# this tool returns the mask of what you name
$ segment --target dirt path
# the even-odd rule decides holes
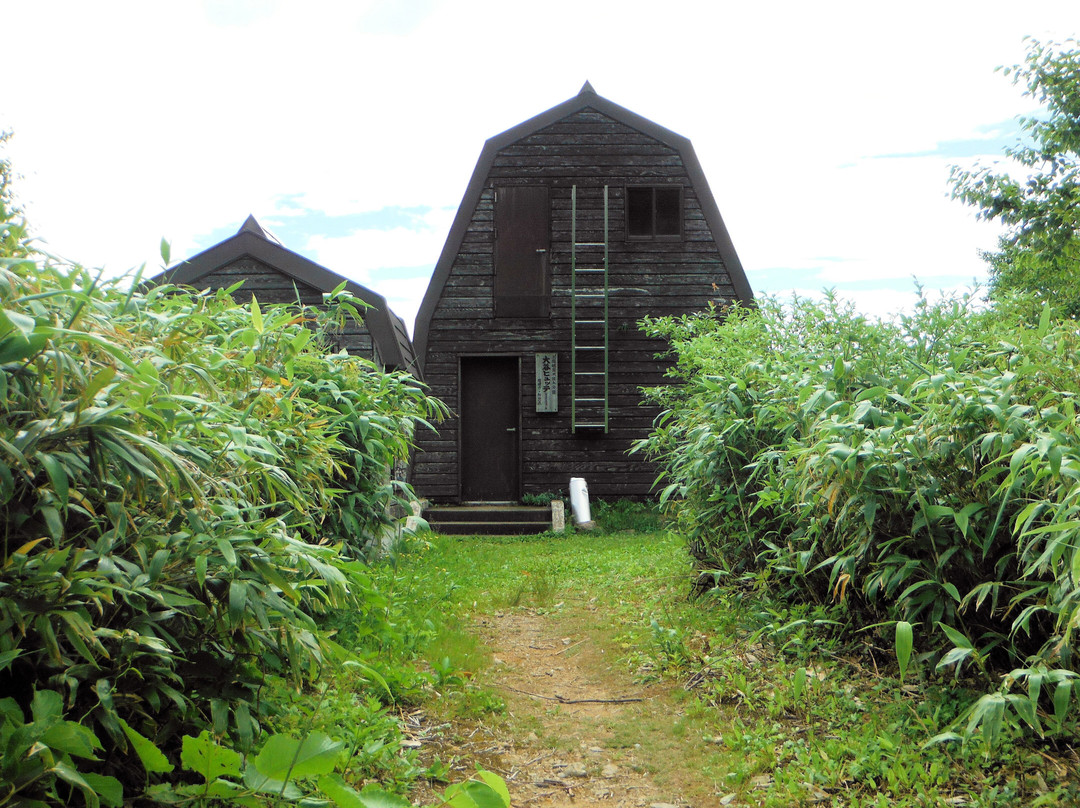
[[[469,766],[478,763],[506,778],[515,807],[600,806],[607,808],[641,808],[726,803],[711,784],[704,783],[701,773],[680,771],[678,741],[672,736],[671,725],[679,716],[671,701],[670,685],[641,685],[607,653],[590,605],[576,614],[555,616],[531,610],[515,610],[479,618],[478,631],[494,656],[492,668],[483,675],[482,685],[504,697],[509,713],[497,722],[482,722],[470,727],[456,727],[458,739],[446,752],[458,755]]]

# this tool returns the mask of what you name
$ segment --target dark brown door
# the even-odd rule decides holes
[[[519,436],[519,360],[515,357],[463,357],[461,361],[460,412],[461,442],[461,494],[464,501],[502,502],[518,500],[520,487]]]
[[[544,186],[512,186],[496,188],[495,227],[496,231],[494,292],[496,317],[547,317],[549,312],[550,282],[549,278],[548,249],[550,245],[550,206],[548,188]]]

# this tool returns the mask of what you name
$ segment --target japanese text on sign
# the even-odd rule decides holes
[[[558,362],[556,353],[537,353],[535,357],[536,391],[536,412],[558,412]]]

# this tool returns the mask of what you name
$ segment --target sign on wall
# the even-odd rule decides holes
[[[554,353],[537,353],[535,357],[536,409],[538,413],[551,413],[558,412],[558,355]]]

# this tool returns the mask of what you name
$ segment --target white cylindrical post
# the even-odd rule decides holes
[[[593,525],[591,518],[587,486],[585,478],[570,478],[570,496],[572,514],[576,525],[590,529]]]

